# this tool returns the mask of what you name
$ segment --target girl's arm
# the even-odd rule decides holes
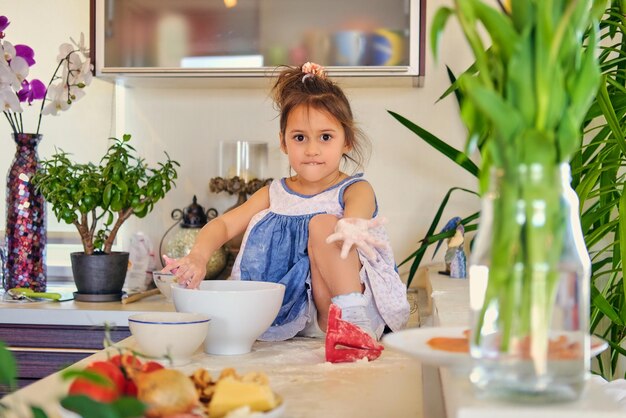
[[[344,218],[354,218],[371,219],[376,208],[375,195],[372,187],[367,181],[359,181],[347,187],[344,193]]]
[[[377,260],[377,254],[372,247],[383,247],[387,245],[383,242],[378,240],[369,233],[370,229],[382,224],[384,219],[372,219],[376,206],[375,198],[373,190],[370,184],[366,182],[358,182],[345,189],[344,193],[344,217],[337,222],[334,233],[329,236],[326,240],[327,244],[337,241],[343,241],[341,248],[341,258],[346,259],[350,250],[354,246],[358,247],[366,257],[373,261]]]
[[[251,196],[246,202],[216,218],[211,221],[201,229],[189,254],[168,264],[162,271],[167,272],[175,271],[179,284],[194,288],[204,279],[206,272],[206,265],[214,252],[232,238],[245,231],[253,216],[259,212],[269,207],[269,186],[264,186]]]

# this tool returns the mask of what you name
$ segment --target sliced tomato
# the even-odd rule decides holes
[[[104,361],[96,361],[87,366],[85,370],[91,372],[96,373],[103,377],[106,383],[95,382],[87,378],[81,377],[76,378],[71,384],[69,390],[69,394],[74,395],[79,394],[83,394],[95,400],[102,402],[111,402],[119,398],[123,391],[126,383],[124,375],[119,368],[112,363]]]
[[[164,366],[157,362],[153,361],[147,361],[142,367],[141,371],[147,373],[148,373],[165,368],[164,367]]]
[[[140,370],[143,364],[141,360],[137,357],[131,354],[121,354],[110,357],[108,361],[112,363],[121,368],[126,369],[131,368],[135,370]]]

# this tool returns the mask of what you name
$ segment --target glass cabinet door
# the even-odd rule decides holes
[[[331,73],[355,76],[362,75],[399,75],[416,77],[423,75],[420,53],[423,42],[420,14],[426,0],[154,0],[93,0],[92,37],[95,41],[97,74],[133,73],[140,74],[161,73],[184,74],[255,75],[262,76],[278,65],[300,65],[308,60],[327,66]]]

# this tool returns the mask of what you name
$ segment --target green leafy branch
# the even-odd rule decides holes
[[[136,155],[136,150],[130,144],[131,135],[124,135],[122,139],[112,138],[113,142],[98,165],[92,163],[82,164],[70,161],[69,154],[60,149],[49,159],[41,162],[41,167],[32,180],[46,200],[52,205],[52,209],[58,220],[75,226],[79,233],[86,254],[93,254],[95,250],[110,253],[116,236],[122,224],[132,215],[142,218],[152,211],[154,206],[175,184],[179,164],[166,154],[166,161],[158,163],[158,168],[149,167],[144,160]]]

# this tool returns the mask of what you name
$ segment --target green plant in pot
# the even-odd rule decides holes
[[[613,0],[600,22],[600,52],[598,58],[602,74],[598,92],[583,121],[585,138],[583,144],[571,157],[572,185],[579,197],[582,230],[592,258],[590,331],[608,341],[611,348],[597,358],[593,371],[608,379],[625,378],[626,349],[624,345],[626,337],[626,297],[624,282],[623,246],[619,246],[626,238],[626,219],[623,215],[626,202],[624,173],[618,168],[626,165],[626,147],[623,133],[626,129],[626,78],[624,74],[626,58],[626,45],[623,41],[626,24],[626,6],[621,1]],[[390,110],[392,116],[426,142],[476,178],[480,177],[480,169],[460,151],[450,146],[442,139],[400,115]],[[447,235],[435,234],[451,193],[462,189],[456,187],[449,190],[439,207],[428,231],[418,248],[414,251],[400,264],[411,263],[409,278],[410,283],[428,247]],[[449,69],[450,79],[452,86],[443,94],[442,98],[454,92],[461,107],[465,97],[458,89],[456,78]],[[472,223],[478,216],[478,212],[463,219],[467,231],[477,227]],[[486,136],[485,131],[476,142],[481,155]]]
[[[149,167],[130,144],[131,135],[124,135],[121,139],[111,138],[112,142],[97,166],[92,163],[83,164],[72,161],[67,153],[61,150],[48,159],[41,162],[41,168],[32,180],[50,205],[58,220],[76,226],[85,252],[71,253],[71,263],[79,299],[95,301],[119,300],[128,265],[128,252],[112,252],[112,247],[122,224],[132,216],[145,217],[175,184],[178,163],[168,157],[155,168]]]
[[[603,12],[606,2],[587,0],[556,1],[540,0],[511,0],[511,11],[497,10],[478,0],[456,0],[453,8],[441,7],[433,19],[432,36],[434,51],[448,17],[456,17],[475,59],[475,64],[458,78],[458,85],[464,96],[460,113],[469,131],[467,151],[473,150],[482,139],[481,192],[483,199],[478,235],[471,256],[469,269],[472,316],[471,351],[476,363],[470,379],[483,395],[526,401],[576,400],[582,392],[589,367],[588,334],[590,260],[584,245],[576,195],[570,186],[569,159],[580,147],[582,126],[600,81],[600,71],[595,54],[597,36],[593,23]],[[554,353],[552,340],[562,337],[578,349],[569,351],[567,368]],[[479,28],[484,28],[490,42],[484,42]]]

